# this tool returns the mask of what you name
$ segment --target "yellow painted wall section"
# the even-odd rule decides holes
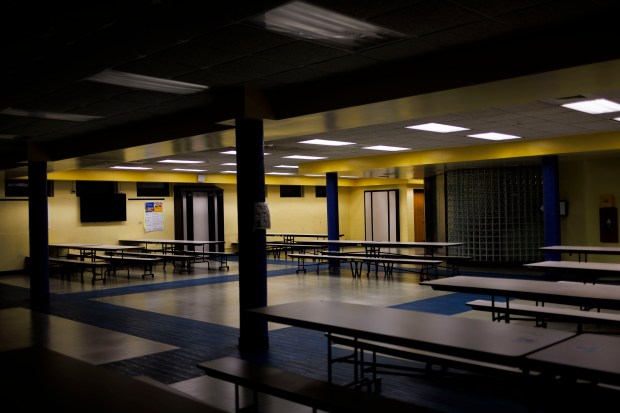
[[[560,199],[568,201],[568,216],[561,219],[562,243],[566,245],[595,245],[620,246],[620,244],[601,243],[599,235],[599,197],[601,193],[612,193],[620,203],[620,163],[613,159],[590,159],[578,157],[560,159]],[[88,224],[79,223],[79,201],[72,190],[74,181],[54,181],[54,197],[49,198],[49,242],[91,242],[114,244],[120,239],[143,238],[174,238],[174,208],[173,197],[165,197],[164,202],[164,231],[146,233],[143,226],[144,204],[149,199],[127,200],[127,222]],[[327,215],[326,198],[316,198],[312,184],[305,186],[305,198],[279,198],[279,185],[268,184],[266,201],[270,208],[272,223],[271,232],[294,232],[327,233]],[[364,239],[364,190],[399,189],[401,241],[414,240],[412,186],[404,183],[384,186],[339,186],[339,227],[344,239]],[[23,269],[24,258],[29,255],[28,212],[28,203],[26,199],[0,198],[0,248],[3,252],[0,256],[0,273]],[[230,244],[238,242],[236,184],[232,182],[215,184],[224,190],[224,210],[226,248],[231,249]],[[120,188],[130,198],[136,198],[135,182],[120,182]],[[598,262],[620,262],[619,256],[596,256]],[[442,241],[445,229],[440,218],[439,236]],[[438,216],[443,217],[444,207],[440,206]],[[439,200],[444,199],[443,194],[439,194]],[[438,182],[438,188],[442,188],[442,182]],[[576,259],[567,255],[566,259]]]
[[[164,215],[164,231],[146,232],[144,226],[145,203],[150,201],[148,197],[136,199],[136,184],[131,182],[123,182],[119,184],[119,191],[127,194],[127,221],[120,222],[88,223],[81,223],[79,212],[79,199],[72,190],[72,181],[54,181],[54,197],[48,198],[49,218],[49,243],[79,242],[94,242],[104,244],[118,244],[119,239],[146,238],[174,238],[174,206],[172,197],[165,197],[163,201]]]
[[[24,267],[25,257],[29,254],[28,211],[28,201],[7,201],[5,202],[0,202],[0,215],[2,218],[0,221],[0,249],[2,252],[0,255],[0,271],[9,270],[20,269]]]
[[[54,196],[48,199],[49,231],[48,238],[50,243],[81,242],[91,242],[105,244],[117,244],[120,239],[150,238],[155,239],[174,239],[174,201],[172,196],[164,198],[164,231],[146,232],[144,226],[144,208],[148,198],[136,198],[136,182],[119,182],[119,190],[127,194],[127,221],[104,223],[81,223],[79,216],[79,198],[75,195],[73,181],[54,181]],[[316,198],[313,186],[305,186],[305,196],[301,198],[279,198],[279,185],[269,185],[267,200],[272,216],[272,232],[294,232],[327,233],[327,209],[326,198]],[[28,209],[28,200],[21,198],[3,198],[0,204],[0,215],[6,218],[0,221],[0,248],[3,252],[0,256],[0,273],[24,269],[25,257],[29,256]],[[232,249],[231,243],[238,243],[237,200],[236,184],[217,184],[224,192],[224,237],[227,251]],[[363,230],[363,214],[358,218],[362,220],[357,222],[349,215],[350,194],[348,188],[339,188],[339,217],[340,231],[350,240],[350,230],[352,223]]]
[[[271,227],[268,232],[322,233],[327,233],[327,221],[326,198],[315,198],[314,187],[308,186],[303,187],[304,197],[292,197],[280,198],[279,186],[271,185],[267,187],[266,201],[269,207],[271,222]]]
[[[217,187],[223,189],[224,215],[224,240],[226,241],[225,250],[231,250],[236,249],[231,246],[232,243],[236,244],[238,241],[237,196],[236,184],[218,184]]]
[[[620,163],[615,159],[601,159],[591,160],[579,159],[560,162],[559,168],[560,184],[560,199],[568,201],[568,216],[561,219],[561,240],[564,245],[582,245],[619,247],[620,243],[604,243],[600,241],[599,218],[599,203],[600,195],[604,193],[610,193],[614,195],[617,208],[620,197]],[[589,261],[610,262],[620,262],[620,257],[612,255],[592,255],[588,257]],[[577,260],[575,256],[564,254],[563,259]]]

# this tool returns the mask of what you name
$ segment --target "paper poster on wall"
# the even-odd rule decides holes
[[[156,202],[146,202],[145,206],[144,227],[146,232],[164,231],[163,206],[163,201],[158,201]]]

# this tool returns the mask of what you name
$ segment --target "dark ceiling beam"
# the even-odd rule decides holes
[[[245,112],[244,103],[244,90],[238,87],[212,91],[213,97],[211,104],[126,125],[109,128],[101,131],[69,137],[51,142],[37,142],[41,154],[45,154],[47,160],[58,160],[149,144],[226,130],[233,127],[216,123],[236,118]]]

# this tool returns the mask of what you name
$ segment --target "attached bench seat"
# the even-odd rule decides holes
[[[219,267],[220,270],[224,269],[229,270],[228,262],[228,258],[237,255],[237,252],[227,251],[206,251],[182,250],[178,250],[174,253],[188,255],[192,256],[195,262],[205,262],[209,265],[209,260],[219,262],[220,266]]]
[[[92,275],[92,282],[94,285],[96,280],[101,280],[105,285],[107,273],[110,271],[110,265],[107,261],[97,260],[84,260],[80,258],[56,257],[49,257],[48,260],[50,264],[60,268],[62,272],[61,276],[67,275],[67,277],[75,270],[80,271],[81,282],[84,283],[84,271],[91,271]]]
[[[292,253],[304,253],[309,250],[317,252],[321,249],[321,245],[316,245],[296,243],[276,242],[266,242],[267,253],[272,253],[274,259],[279,259],[281,254],[289,252]]]
[[[255,391],[254,403],[259,402],[255,393],[263,393],[311,407],[314,413],[318,409],[330,412],[361,413],[368,412],[412,413],[423,412],[434,412],[434,410],[393,399],[388,398],[376,393],[365,392],[330,383],[291,372],[233,357],[226,357],[200,363],[196,366],[202,370],[209,376],[233,383],[235,387],[235,411],[261,411],[258,406],[254,405],[254,410],[249,409],[253,406],[241,407],[239,399],[239,385]]]
[[[125,251],[122,256],[150,257],[160,258],[163,263],[164,271],[168,262],[172,262],[174,269],[179,268],[181,273],[185,272],[189,273],[192,271],[191,264],[194,258],[194,257],[190,255],[178,254],[169,254],[158,252],[129,252]]]
[[[148,275],[154,278],[153,265],[156,263],[161,261],[163,259],[156,257],[144,257],[127,255],[123,254],[124,255],[110,255],[102,256],[111,264],[110,273],[116,275],[117,270],[123,269],[127,271],[127,278],[130,278],[129,269],[131,267],[137,267],[143,270],[142,278]]]
[[[435,371],[433,367],[439,367],[439,371],[445,374],[449,368],[499,377],[512,378],[518,378],[523,377],[523,371],[517,367],[474,360],[405,347],[333,334],[326,334],[329,342],[328,369],[328,376],[331,381],[332,365],[338,363],[347,363],[353,365],[353,383],[375,386],[376,391],[380,391],[381,381],[379,374],[393,374],[398,375],[422,373],[431,374]],[[420,368],[394,363],[377,361],[377,355],[389,356],[395,358],[423,363],[424,367]],[[344,346],[352,349],[351,353],[338,357],[333,357],[332,345]],[[370,356],[366,357],[365,352],[369,352]],[[370,373],[370,377],[365,376]]]
[[[292,253],[287,256],[298,259],[298,265],[297,274],[300,271],[306,272],[306,260],[312,260],[314,265],[319,261],[339,260],[349,262],[353,277],[361,277],[363,266],[366,265],[368,269],[367,276],[370,274],[370,265],[375,264],[375,265],[382,264],[386,278],[393,275],[394,264],[418,265],[422,267],[420,271],[420,279],[422,280],[430,278],[430,270],[435,269],[443,262],[439,260],[404,258],[398,258],[382,256],[373,256],[358,254],[343,255],[339,254],[320,254]],[[374,274],[377,275],[376,269]],[[318,264],[317,266],[317,274],[318,272]]]
[[[427,259],[434,260],[440,260],[445,262],[444,267],[451,271],[451,275],[458,275],[460,272],[460,267],[463,263],[471,260],[472,258],[468,256],[450,255],[428,255],[412,254],[414,255],[406,254],[398,254],[386,253],[385,256],[391,256],[405,258]]]
[[[503,301],[499,302],[479,299],[465,303],[474,310],[492,312],[492,317],[493,321],[516,319],[514,316],[520,316],[531,317],[536,321],[537,325],[546,326],[547,321],[568,322],[573,322],[578,324],[577,329],[580,333],[583,329],[583,323],[590,323],[612,325],[620,326],[620,314],[595,311],[588,311],[576,309],[554,307],[538,305],[509,303],[507,308],[507,303]]]

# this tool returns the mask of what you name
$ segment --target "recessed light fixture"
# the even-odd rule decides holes
[[[518,139],[523,138],[519,136],[500,133],[492,132],[488,132],[490,133],[483,133],[479,134],[467,135],[469,137],[477,138],[481,139],[492,140],[496,141],[503,140]]]
[[[268,30],[297,38],[308,39],[349,50],[353,50],[381,44],[404,38],[403,34],[360,20],[301,1],[292,1],[269,11],[264,14],[250,20],[249,22],[260,26]]]
[[[339,176],[339,178],[354,179],[356,179],[360,177],[358,176],[353,176],[345,175],[341,175],[343,176]]]
[[[325,175],[323,174],[306,174],[303,176],[310,177],[325,177]]]
[[[291,155],[289,156],[284,156],[283,158],[295,159],[310,160],[326,159],[326,157],[315,156],[301,155]]]
[[[153,168],[148,167],[130,166],[114,166],[110,168],[112,169],[116,169],[131,170],[149,170]]]
[[[308,140],[299,142],[300,143],[317,145],[332,146],[343,146],[356,144],[352,142],[337,141],[333,140],[315,139],[310,139],[312,140]]]
[[[299,167],[295,165],[277,165],[274,167],[279,168],[285,168],[298,169]]]
[[[469,128],[448,125],[444,124],[434,123],[428,123],[424,124],[407,126],[406,128],[410,129],[414,129],[442,133],[447,133],[466,130],[469,130]]]
[[[165,160],[161,160],[157,162],[161,163],[165,163],[184,164],[199,164],[204,163],[204,161],[188,160],[177,160],[167,159]]]
[[[61,113],[41,111],[33,111],[18,109],[10,108],[6,108],[2,110],[1,109],[0,114],[6,115],[26,117],[30,117],[48,119],[65,121],[80,122],[84,122],[102,118],[101,116],[86,115],[66,113]]]
[[[223,163],[220,165],[227,166],[235,166],[238,164],[231,162],[227,163]]]
[[[105,70],[86,79],[91,81],[128,87],[177,94],[190,94],[202,91],[208,89],[208,86],[165,79],[112,70]]]
[[[176,168],[171,169],[174,171],[187,172],[205,172],[208,170],[202,169],[194,169]]]
[[[286,172],[268,172],[264,174],[268,175],[293,175],[292,173]]]
[[[221,171],[221,173],[226,174],[236,174],[237,172],[238,171],[230,170],[223,170],[225,171]]]
[[[591,114],[599,114],[603,113],[616,112],[620,111],[620,104],[609,100],[603,99],[595,99],[593,100],[583,101],[564,104],[560,106],[562,106],[571,109]]]
[[[220,154],[231,155],[236,155],[236,150],[228,150],[230,151],[226,151],[220,152]],[[264,152],[264,155],[270,155],[270,153]]]
[[[398,147],[382,145],[375,145],[377,146],[363,147],[362,149],[374,150],[381,151],[399,151],[410,150],[410,148]]]

